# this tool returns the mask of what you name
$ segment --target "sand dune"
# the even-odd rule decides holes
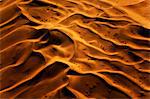
[[[0,24],[1,27],[0,32],[0,79],[0,95],[1,99],[70,99],[74,98],[81,99],[86,99],[90,98],[95,99],[150,99],[150,11],[150,0],[2,0],[0,3],[0,13],[1,17]]]

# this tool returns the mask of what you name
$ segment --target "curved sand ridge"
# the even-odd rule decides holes
[[[1,58],[0,75],[1,73],[0,82],[1,85],[0,90],[0,97],[3,99],[15,99],[19,98],[32,99],[70,99],[74,98],[85,99],[89,98],[100,99],[131,99],[129,98],[138,99],[146,99],[150,98],[150,59],[150,48],[149,44],[150,38],[150,0],[14,0],[2,0],[0,3],[1,4],[0,39],[0,52]]]

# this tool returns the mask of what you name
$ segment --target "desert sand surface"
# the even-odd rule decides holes
[[[1,0],[0,3],[0,78],[0,98],[3,99],[150,99],[150,0]]]

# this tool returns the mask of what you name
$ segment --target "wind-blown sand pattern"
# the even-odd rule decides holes
[[[0,24],[1,27],[0,32],[0,53],[1,57],[0,62],[0,95],[1,99],[90,99],[88,98],[97,99],[150,99],[150,24],[150,0],[1,0],[0,5],[1,9],[0,10],[1,17]]]

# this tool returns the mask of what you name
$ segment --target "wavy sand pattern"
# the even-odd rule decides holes
[[[150,18],[150,0],[1,0],[0,5],[1,16],[0,25],[1,26],[0,33],[0,49],[1,61],[0,72],[1,76],[0,79],[0,95],[1,99],[76,99],[86,99],[90,98],[99,99],[150,99]]]

